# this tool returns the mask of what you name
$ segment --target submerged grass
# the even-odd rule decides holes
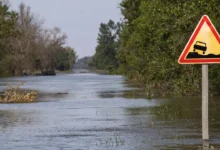
[[[4,96],[2,97],[0,97],[0,103],[31,103],[36,101],[37,97],[37,92],[31,91],[25,91],[21,90],[21,85],[23,85],[23,83],[20,83],[16,86],[15,86],[10,83],[8,83],[8,87],[6,91],[4,92]]]
[[[109,138],[100,139],[98,140],[99,142],[95,144],[98,145],[109,147],[116,147],[121,146],[125,144],[125,140],[122,138],[121,137],[118,133],[114,133],[113,136],[107,137]]]

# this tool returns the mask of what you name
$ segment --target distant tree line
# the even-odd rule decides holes
[[[90,62],[91,64],[92,57],[90,56],[91,57],[87,56],[85,57],[84,57],[80,59],[77,60],[74,66],[74,69],[88,69],[88,70],[92,69],[90,65],[91,65]]]
[[[219,32],[220,30],[220,5],[219,1],[213,0],[200,0],[196,1],[192,0],[122,0],[120,5],[123,18],[121,25],[122,29],[120,32],[116,32],[117,26],[111,20],[109,23],[100,25],[100,30],[98,36],[98,43],[95,54],[93,57],[93,65],[101,69],[106,69],[113,68],[115,72],[116,72],[126,75],[128,78],[139,82],[148,89],[159,89],[163,92],[168,91],[172,94],[185,95],[198,95],[201,91],[201,65],[178,65],[178,58],[180,55],[202,15],[208,14]],[[211,93],[220,94],[220,65],[210,65],[209,69],[210,85]],[[115,38],[117,34],[119,38]]]
[[[61,32],[60,28],[56,27],[52,29],[47,29],[43,28],[43,21],[38,17],[32,13],[30,7],[29,7],[22,3],[19,6],[19,10],[18,12],[10,10],[8,5],[1,1],[0,2],[0,76],[17,75],[22,75],[24,71],[27,72],[32,73],[39,69],[40,71],[47,70],[54,70],[56,69],[61,70],[65,70],[72,69],[76,59],[76,54],[73,48],[64,46],[66,42],[67,36]]]

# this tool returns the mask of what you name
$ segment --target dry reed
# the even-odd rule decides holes
[[[27,91],[29,92],[22,90],[21,89],[21,85],[23,85],[23,83],[20,83],[16,86],[14,86],[10,83],[8,83],[8,87],[6,91],[4,92],[4,96],[1,98],[0,96],[0,103],[31,103],[36,101],[37,97],[37,92],[31,91]]]

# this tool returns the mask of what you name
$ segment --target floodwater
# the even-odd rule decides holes
[[[48,77],[42,76],[3,78],[0,81],[0,91],[4,90],[8,82],[16,84],[22,81],[25,89],[37,90],[39,93],[38,102],[29,104],[0,104],[0,149],[3,150],[106,150],[175,150],[180,149],[189,150],[200,149],[202,145],[201,134],[201,99],[196,97],[174,98],[162,98],[148,99],[138,96],[139,89],[127,84],[123,76],[107,75],[101,75],[88,73],[82,74],[64,74]],[[210,98],[210,144],[218,150],[220,143],[220,98]],[[67,94],[56,94],[58,93],[69,93]]]

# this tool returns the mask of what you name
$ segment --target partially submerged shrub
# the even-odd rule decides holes
[[[4,96],[3,98],[0,98],[0,103],[30,103],[36,101],[37,96],[37,92],[32,92],[34,91],[29,92],[21,90],[20,86],[24,84],[23,83],[19,83],[17,86],[13,86],[10,82],[8,85],[8,89],[5,91]]]

